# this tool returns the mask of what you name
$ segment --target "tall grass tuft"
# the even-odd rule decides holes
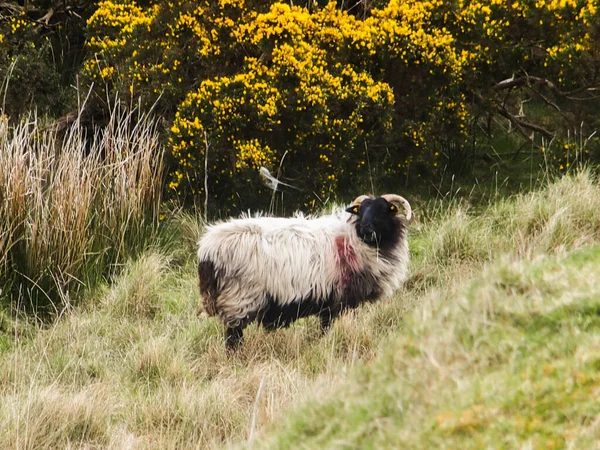
[[[146,114],[128,111],[116,104],[105,127],[88,133],[77,120],[63,135],[55,129],[43,127],[37,116],[33,115],[15,125],[3,121],[0,127],[0,219],[3,227],[0,231],[0,279],[12,287],[12,298],[39,312],[51,311],[61,306],[68,306],[77,290],[98,280],[112,264],[118,263],[141,247],[145,240],[157,226],[161,187],[162,159],[155,122]]]
[[[105,298],[106,305],[113,314],[118,317],[127,316],[153,318],[156,311],[159,307],[160,303],[159,287],[165,278],[169,262],[168,258],[156,252],[151,252],[143,255],[138,259],[125,265],[123,272],[112,284]]]
[[[501,200],[482,209],[475,209],[453,201],[441,208],[435,204],[424,235],[418,238],[418,242],[423,241],[421,248],[413,246],[413,254],[420,254],[422,266],[445,267],[452,264],[469,262],[476,263],[487,262],[504,253],[511,253],[516,256],[523,256],[566,251],[600,239],[600,184],[591,169],[585,168],[551,182],[542,189]]]

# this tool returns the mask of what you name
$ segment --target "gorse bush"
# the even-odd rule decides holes
[[[313,191],[323,198],[338,188],[347,188],[352,176],[364,167],[366,158],[361,142],[381,142],[390,129],[393,110],[393,92],[387,84],[377,81],[366,71],[339,58],[333,50],[341,42],[352,38],[341,33],[333,36],[323,30],[339,28],[342,15],[333,7],[312,15],[301,9],[278,4],[251,25],[241,26],[236,36],[240,43],[248,42],[258,48],[267,41],[265,46],[271,48],[268,65],[261,62],[259,57],[247,57],[241,73],[203,81],[198,91],[189,94],[177,112],[171,138],[173,153],[182,168],[190,167],[200,174],[205,150],[199,151],[199,145],[209,144],[208,164],[211,169],[211,181],[234,189],[223,192],[225,203],[243,206],[250,200],[259,201],[261,193],[244,191],[240,186],[255,178],[261,166],[283,170],[287,177],[303,188]],[[179,188],[183,172],[177,171],[170,187]],[[287,19],[281,22],[283,13]]]
[[[115,106],[108,125],[88,137],[76,121],[61,140],[55,129],[43,129],[36,116],[12,126],[4,120],[0,133],[0,203],[0,221],[4,224],[0,238],[0,277],[5,285],[11,285],[32,300],[32,307],[38,309],[70,301],[70,295],[82,285],[88,285],[106,273],[108,268],[142,247],[157,225],[161,186],[162,157],[155,124],[148,116],[136,115]],[[15,300],[21,297],[15,291]]]
[[[305,8],[280,4],[252,5],[242,1],[224,2],[214,5],[179,2],[163,7],[156,5],[144,10],[132,4],[103,3],[88,22],[92,35],[90,47],[97,55],[86,63],[86,71],[102,90],[113,85],[122,91],[142,92],[150,102],[160,95],[176,115],[170,132],[175,164],[170,185],[172,189],[202,194],[205,150],[209,148],[208,165],[212,197],[225,199],[229,210],[268,201],[271,195],[256,189],[239,189],[249,181],[258,180],[257,169],[261,166],[280,170],[305,192],[300,198],[314,200],[314,193],[321,197],[340,189],[351,191],[356,189],[356,174],[367,174],[368,151],[372,152],[374,166],[395,163],[395,169],[409,162],[407,152],[374,152],[368,148],[375,145],[381,150],[389,140],[395,109],[394,86],[385,80],[385,72],[373,70],[378,66],[392,65],[399,57],[406,65],[417,60],[423,64],[415,69],[417,74],[435,73],[441,93],[451,83],[459,63],[448,46],[452,39],[446,32],[427,22],[427,5],[414,5],[421,13],[412,14],[394,3],[369,19],[360,20],[336,8],[333,3],[311,12]],[[192,68],[202,75],[199,88],[191,89],[189,73]],[[161,54],[160,62],[148,64],[147,54]],[[156,36],[166,22],[169,32]],[[392,67],[394,78],[402,79],[402,74]],[[407,116],[419,115],[414,111],[404,111]]]
[[[577,139],[591,134],[591,115],[598,106],[593,100],[585,107],[572,105],[579,99],[592,99],[598,60],[598,12],[595,1],[461,2],[389,0],[357,13],[334,4],[295,6],[270,1],[222,0],[213,4],[180,0],[143,6],[129,0],[101,2],[88,23],[90,57],[83,67],[86,79],[95,81],[97,98],[104,99],[108,90],[139,94],[150,104],[158,99],[162,109],[173,121],[169,131],[172,154],[170,188],[180,193],[203,194],[206,163],[211,198],[228,211],[268,203],[271,195],[261,188],[257,171],[262,165],[301,188],[289,194],[304,203],[333,194],[349,195],[366,186],[367,175],[376,174],[383,184],[393,184],[410,175],[429,175],[449,163],[459,168],[477,139],[489,139],[498,127],[495,115],[510,123],[524,142],[544,150],[549,141],[557,142],[551,161],[566,170],[567,156]],[[532,100],[551,118],[537,123],[529,121],[527,101]]]

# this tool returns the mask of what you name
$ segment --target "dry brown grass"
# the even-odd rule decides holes
[[[105,272],[108,265],[121,261],[136,248],[141,248],[152,227],[157,223],[162,169],[162,153],[158,145],[158,137],[153,121],[147,116],[127,113],[117,106],[113,110],[107,125],[89,137],[77,121],[61,137],[55,129],[44,129],[37,117],[33,116],[12,126],[4,121],[0,127],[0,220],[3,224],[0,236],[0,276],[6,285],[11,282],[15,292],[14,301],[31,300],[33,309],[70,303],[73,293],[82,285],[89,285]]]

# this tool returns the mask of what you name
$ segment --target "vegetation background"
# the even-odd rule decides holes
[[[5,82],[4,113],[14,118],[32,108],[53,118],[61,128],[76,118],[81,104],[76,101],[91,89],[83,121],[86,126],[106,125],[116,95],[130,105],[153,106],[161,118],[161,135],[168,147],[168,180],[166,193],[187,203],[204,196],[206,174],[210,215],[270,207],[273,192],[261,186],[259,170],[263,166],[299,189],[290,191],[279,205],[282,214],[298,207],[317,210],[329,199],[344,198],[373,187],[427,186],[445,173],[460,175],[484,168],[478,179],[487,179],[509,162],[528,163],[533,153],[543,153],[551,166],[563,172],[574,164],[598,159],[597,97],[600,40],[597,1],[506,1],[373,1],[285,3],[251,0],[186,1],[39,1],[4,4],[0,30],[0,74]]]
[[[600,153],[600,14],[595,0],[462,1],[374,0],[292,3],[256,0],[158,1],[27,0],[0,3],[0,448],[44,448],[331,447],[468,447],[598,448],[598,438],[598,287],[600,187],[595,175]],[[345,316],[323,337],[311,319],[272,334],[252,327],[243,349],[230,358],[222,350],[222,329],[213,319],[199,319],[194,248],[205,222],[251,209],[286,215],[297,209],[319,213],[362,192],[402,192],[416,209],[410,240],[413,257],[410,282],[393,298]]]

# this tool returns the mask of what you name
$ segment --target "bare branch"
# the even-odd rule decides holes
[[[529,88],[533,93],[539,97],[548,105],[555,109],[561,116],[569,125],[569,127],[573,128],[574,130],[574,125],[570,118],[563,112],[557,104],[553,102],[543,94],[537,90],[530,87]]]
[[[493,90],[500,90],[509,89],[514,87],[518,87],[526,85],[539,84],[547,86],[553,90],[557,90],[556,85],[552,82],[546,79],[528,75],[516,78],[514,76],[510,79],[504,80],[496,84],[493,88]]]
[[[583,101],[594,100],[600,98],[600,95],[594,95],[592,96],[586,97],[584,98],[580,97],[576,97],[566,96],[567,99],[572,100],[579,101]],[[594,90],[596,89],[590,89],[590,91]]]
[[[528,89],[543,100],[545,103],[553,108],[558,112],[562,113],[562,112],[559,106],[547,97],[537,90],[533,89],[531,86],[528,86]]]
[[[45,15],[38,20],[39,23],[42,23],[46,25],[47,26],[48,25],[51,18],[54,14],[54,8],[51,7]]]
[[[540,126],[526,121],[519,118],[512,114],[504,107],[497,107],[496,109],[497,113],[511,121],[524,136],[527,136],[524,129],[528,129],[537,132],[541,134],[548,139],[552,139],[555,135],[553,133]]]
[[[535,85],[546,86],[558,95],[560,96],[569,98],[575,100],[584,100],[587,98],[572,98],[569,96],[584,92],[592,92],[600,90],[600,86],[596,83],[591,85],[585,86],[569,91],[562,91],[557,87],[555,83],[545,78],[543,78],[526,74],[526,75],[517,78],[513,77],[499,82],[491,89],[497,91],[510,89],[514,87],[520,87],[524,86],[531,87]]]

